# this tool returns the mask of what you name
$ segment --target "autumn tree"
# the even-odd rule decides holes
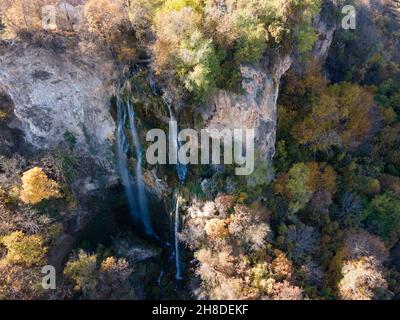
[[[3,257],[0,261],[0,297],[8,299],[34,299],[40,297],[41,291],[40,282],[42,278],[41,269],[45,264],[45,256],[47,249],[41,236],[37,235],[27,235],[20,231],[16,231],[0,238],[0,244],[5,247],[5,253]]]
[[[14,1],[4,0],[0,4],[0,12],[2,16],[2,20],[5,25],[6,29],[9,33],[17,33],[23,31],[29,32],[42,29],[42,9],[45,5],[52,4],[51,2],[49,3],[43,0],[18,0]]]
[[[135,297],[134,292],[129,282],[129,278],[133,271],[128,262],[124,259],[118,259],[114,257],[108,257],[101,263],[99,271],[99,284],[97,290],[98,298],[103,299],[109,299],[113,300],[118,299],[131,299]]]
[[[108,257],[99,263],[98,256],[94,254],[89,254],[81,249],[78,254],[73,255],[64,269],[64,275],[73,282],[75,291],[82,292],[83,296],[88,299],[126,299],[134,297],[134,293],[129,283],[128,279],[133,270],[125,259],[118,259],[114,257]]]
[[[347,234],[343,249],[343,265],[341,270],[342,278],[338,285],[339,295],[341,299],[350,300],[361,300],[382,299],[390,297],[391,293],[388,290],[388,284],[386,278],[386,272],[383,263],[387,257],[388,253],[384,245],[380,239],[365,232],[351,233]]]
[[[77,290],[82,291],[83,295],[88,298],[93,298],[96,293],[96,289],[98,282],[97,263],[96,256],[88,254],[83,251],[81,251],[69,261],[64,269],[64,275],[71,279],[74,283],[74,289]]]
[[[341,147],[352,150],[361,144],[370,134],[374,124],[372,111],[374,106],[373,98],[373,94],[367,89],[355,84],[345,83],[331,85],[320,98],[313,104],[311,114],[306,117],[298,126],[293,129],[293,133],[299,143],[310,147],[315,150],[327,150],[334,146]]]
[[[47,250],[44,246],[42,238],[38,235],[26,235],[19,231],[17,231],[5,236],[0,239],[0,243],[4,245],[7,249],[7,253],[4,259],[6,263],[15,264],[22,264],[27,266],[38,265],[42,264]]]
[[[292,263],[283,252],[274,252],[268,249],[271,231],[269,225],[262,221],[267,218],[261,204],[248,206],[239,203],[237,198],[227,195],[220,195],[215,200],[202,203],[197,201],[189,208],[184,230],[180,236],[181,241],[193,250],[197,261],[194,273],[201,279],[201,287],[194,292],[198,298],[221,299],[300,299],[304,298],[303,290],[293,282],[293,272]]]
[[[122,0],[89,0],[85,5],[84,11],[88,32],[95,36],[95,40],[102,40],[113,49],[117,46],[116,42],[121,41],[123,34],[123,28],[129,26],[129,18],[127,12],[124,7],[124,4]]]
[[[52,198],[57,198],[61,197],[60,188],[56,181],[48,178],[41,168],[37,167],[29,170],[24,173],[21,179],[22,181],[22,189],[20,195],[21,200],[25,203],[34,205],[39,203],[44,200]]]

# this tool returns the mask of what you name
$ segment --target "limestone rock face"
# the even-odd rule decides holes
[[[108,150],[115,131],[115,124],[109,112],[110,106],[110,97],[113,91],[113,85],[118,76],[113,60],[98,56],[95,52],[82,54],[80,48],[68,49],[62,53],[56,53],[51,50],[16,44],[0,51],[0,92],[11,98],[14,106],[14,113],[17,119],[14,125],[23,131],[25,140],[36,148],[45,149],[56,145],[65,139],[66,132],[76,137],[78,150],[87,151],[91,149],[102,155]]]
[[[261,159],[271,161],[274,154],[277,116],[276,106],[279,90],[279,85],[282,75],[288,70],[292,63],[293,59],[289,56],[285,56],[273,63],[265,62],[263,67],[241,66],[243,94],[236,94],[225,91],[220,91],[212,98],[211,107],[213,114],[210,119],[208,124],[208,128],[217,129],[221,130],[226,128],[231,129],[256,129],[256,149]]]
[[[277,102],[280,86],[280,82],[282,77],[296,60],[293,56],[289,55],[275,54],[272,59],[265,59],[264,62],[257,66],[249,66],[245,65],[241,66],[242,82],[243,94],[237,94],[221,90],[213,96],[203,115],[207,123],[207,128],[221,130],[226,128],[231,129],[255,129],[255,134],[256,138],[255,142],[256,158],[260,161],[265,161],[270,164],[275,153],[276,130],[277,120]],[[316,43],[313,50],[314,56],[323,58],[326,54],[332,42],[335,26],[328,26],[323,20],[318,18],[314,23],[319,31],[319,39]]]

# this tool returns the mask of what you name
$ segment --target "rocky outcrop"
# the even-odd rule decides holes
[[[287,55],[280,53],[272,53],[265,58],[263,62],[257,66],[241,65],[242,82],[243,94],[237,94],[221,90],[214,95],[205,110],[201,110],[203,116],[207,123],[207,127],[211,129],[255,129],[256,136],[255,147],[257,160],[270,164],[275,152],[276,129],[277,119],[277,102],[279,91],[281,78],[291,66],[296,59],[293,55]],[[330,24],[325,21],[324,17],[317,17],[315,20],[315,26],[319,33],[318,40],[315,45],[313,51],[314,56],[324,58],[332,42],[335,27],[335,24]]]
[[[278,97],[280,80],[282,76],[290,67],[294,59],[289,56],[284,56],[272,62],[267,59],[260,67],[248,66],[241,66],[243,94],[236,94],[225,91],[220,91],[212,98],[210,108],[212,114],[208,122],[208,128],[217,129],[221,130],[226,128],[231,129],[256,129],[256,148],[259,158],[270,162],[273,158],[275,147],[276,124],[277,118],[276,106]]]
[[[75,137],[77,144],[77,150],[98,153],[99,157],[104,157],[107,153],[115,131],[115,125],[109,112],[110,106],[110,97],[113,91],[113,86],[118,76],[112,59],[92,53],[84,54],[79,47],[68,49],[62,53],[57,53],[52,50],[17,44],[7,46],[0,51],[0,92],[7,95],[12,100],[14,107],[14,113],[17,119],[13,125],[22,130],[26,141],[35,147],[41,149],[50,148],[65,140],[65,134]]]

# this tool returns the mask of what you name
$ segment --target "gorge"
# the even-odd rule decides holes
[[[396,1],[355,1],[359,29],[342,31],[340,24],[341,0],[255,0],[251,2],[238,0],[185,0],[149,1],[101,0],[101,6],[93,0],[72,2],[67,6],[56,1],[57,30],[41,30],[39,17],[18,19],[19,2],[0,1],[0,262],[0,297],[62,299],[254,299],[271,300],[304,299],[393,299],[399,292],[398,248],[400,224],[399,135],[399,31]],[[192,145],[204,144],[206,151],[212,151],[214,144],[185,135],[184,128],[196,133],[213,132],[220,138],[214,146],[233,144],[232,153],[221,160],[222,153],[205,153],[209,161],[202,163],[203,153],[191,164],[187,153]],[[53,292],[37,292],[23,284],[39,282],[35,271],[45,262],[55,266],[61,285]],[[20,261],[12,260],[12,244],[32,241],[38,253]],[[12,291],[7,279],[18,279],[24,283]],[[40,193],[40,202],[20,194]],[[23,262],[34,279],[28,278],[20,269]],[[33,7],[43,2],[31,0]],[[391,16],[382,16],[389,9]]]

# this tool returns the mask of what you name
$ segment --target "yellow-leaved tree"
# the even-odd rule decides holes
[[[61,198],[60,188],[57,182],[53,180],[48,178],[41,168],[36,167],[25,172],[22,177],[22,190],[20,194],[20,198],[24,203],[29,204],[37,204],[44,200],[52,198]]]

